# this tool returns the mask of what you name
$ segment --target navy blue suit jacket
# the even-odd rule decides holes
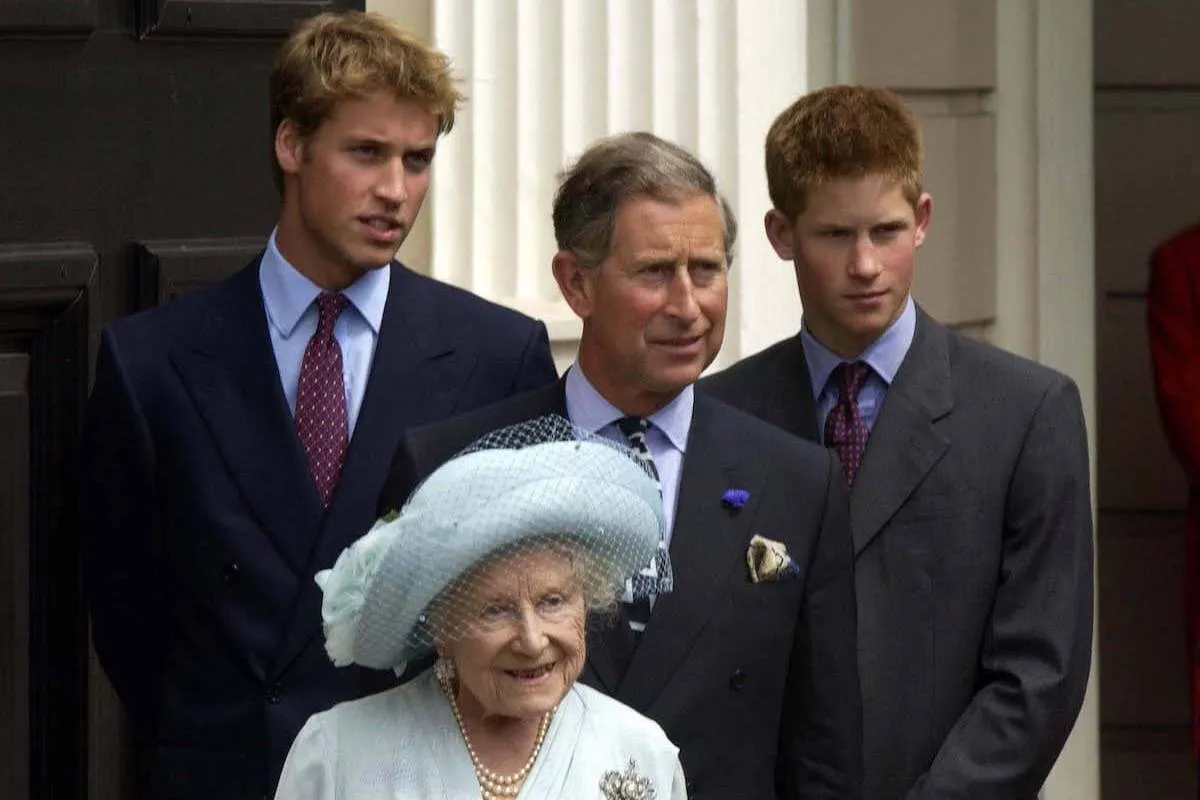
[[[323,512],[282,388],[267,328],[256,261],[228,280],[111,324],[103,334],[83,435],[82,479],[84,570],[96,653],[129,713],[144,754],[143,794],[157,798],[242,798],[270,794],[295,734],[310,715],[359,694],[358,669],[335,669],[324,652],[320,621],[320,592],[312,577],[369,528],[389,463],[404,431],[556,380],[544,324],[394,264],[372,369],[338,491]]]

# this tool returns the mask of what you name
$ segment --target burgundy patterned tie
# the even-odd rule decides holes
[[[295,421],[298,436],[308,456],[311,472],[324,507],[328,506],[340,477],[348,442],[348,430],[341,349],[333,334],[334,325],[348,302],[344,295],[324,292],[317,299],[319,317],[316,331],[307,344],[302,360],[296,400]]]
[[[852,487],[859,469],[869,434],[869,430],[861,415],[858,403],[858,395],[870,373],[870,367],[863,362],[841,363],[834,371],[832,379],[836,381],[838,392],[837,400],[826,420],[824,434],[825,445],[835,450],[842,464],[847,486]]]

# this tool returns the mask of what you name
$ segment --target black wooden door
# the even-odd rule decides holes
[[[130,796],[129,761],[120,709],[90,654],[80,581],[75,475],[77,434],[99,330],[105,322],[222,276],[241,266],[264,241],[277,214],[278,200],[271,178],[267,80],[275,49],[297,19],[330,7],[363,7],[350,0],[0,0],[0,798],[117,798]]]

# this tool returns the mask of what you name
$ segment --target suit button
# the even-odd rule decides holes
[[[747,676],[741,669],[737,669],[732,674],[729,680],[730,688],[736,691],[743,689],[747,680]]]
[[[278,683],[273,683],[268,689],[266,693],[265,698],[268,704],[275,705],[280,703],[282,695],[283,689],[282,685]]]
[[[222,569],[222,579],[225,584],[229,585],[237,582],[240,577],[240,565],[236,562],[230,562]]]

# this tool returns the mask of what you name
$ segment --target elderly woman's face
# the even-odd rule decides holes
[[[479,705],[483,714],[516,717],[540,716],[553,709],[580,675],[585,661],[585,635],[586,605],[583,591],[569,556],[552,548],[530,553],[505,557],[488,564],[473,574],[463,594],[455,601],[456,615],[461,612],[465,633],[442,646],[442,656],[454,662],[459,680],[459,705],[465,711],[472,700]]]

